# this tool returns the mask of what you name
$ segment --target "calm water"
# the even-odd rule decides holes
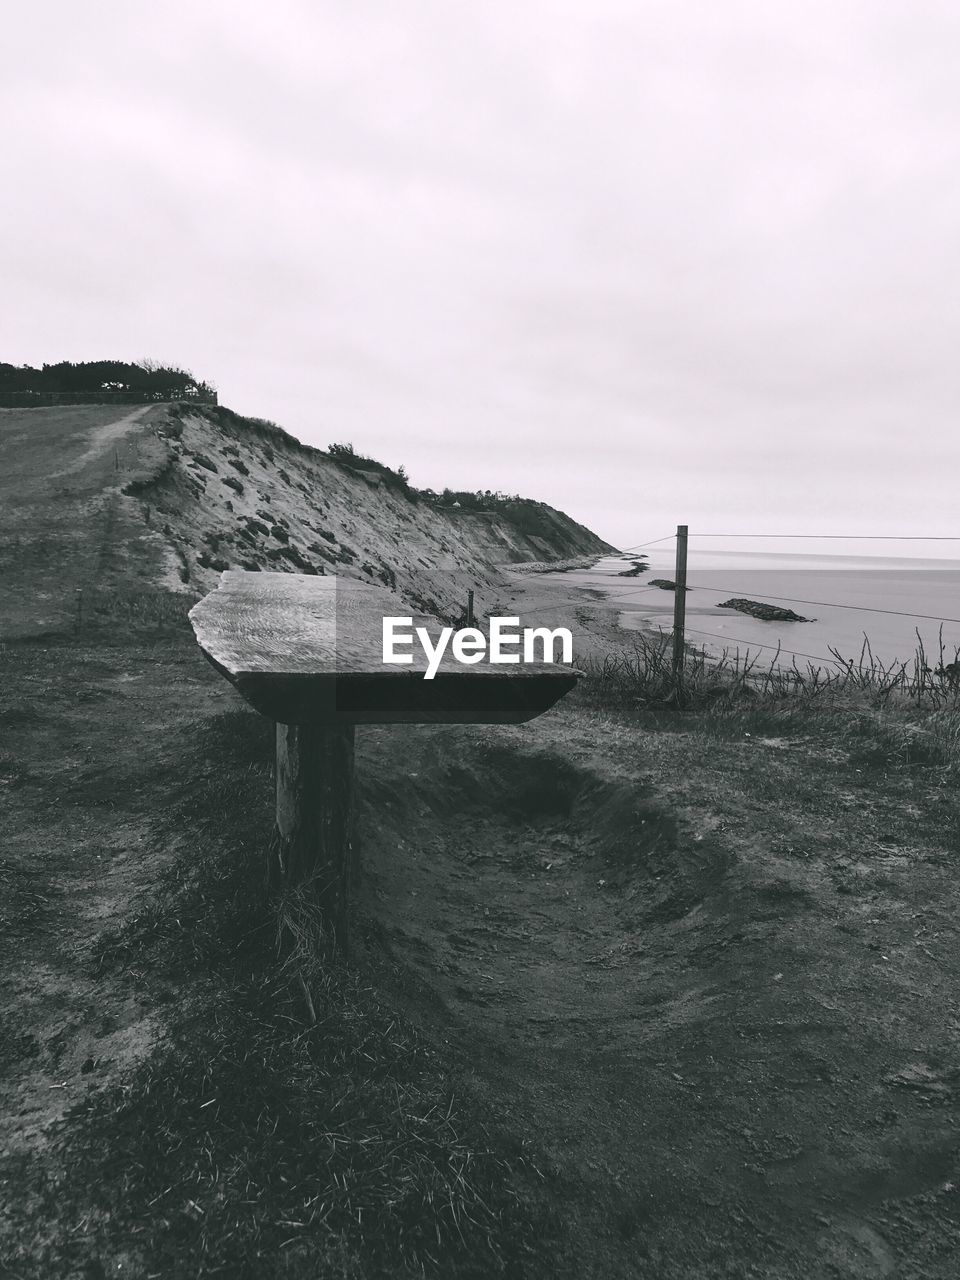
[[[750,648],[773,660],[778,643],[783,651],[780,661],[789,665],[796,653],[798,664],[832,662],[831,646],[845,657],[859,658],[866,634],[874,655],[886,664],[913,660],[921,634],[930,667],[940,661],[940,627],[947,663],[960,655],[960,562],[948,560],[897,559],[880,557],[799,556],[711,552],[697,552],[688,563],[687,638],[713,654]],[[649,578],[674,578],[674,552],[649,550],[650,572],[636,579],[617,577],[622,560],[603,560],[591,570],[567,573],[557,580],[604,591],[611,606],[620,608],[620,625],[628,629],[672,629],[673,593],[649,586]],[[811,620],[804,622],[763,622],[736,611],[716,607],[734,595],[782,606]]]

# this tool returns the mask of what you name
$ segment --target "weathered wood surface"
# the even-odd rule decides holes
[[[576,684],[579,673],[569,667],[542,662],[462,665],[447,652],[434,679],[424,680],[427,660],[418,641],[412,645],[413,665],[384,665],[382,658],[382,620],[384,616],[413,617],[413,626],[425,626],[435,641],[439,623],[413,611],[391,592],[350,578],[226,571],[218,587],[191,610],[190,617],[201,649],[213,664],[258,711],[283,724],[430,723],[519,723],[543,713]]]

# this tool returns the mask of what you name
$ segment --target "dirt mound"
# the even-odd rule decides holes
[[[470,730],[412,734],[404,757],[412,772],[396,774],[397,758],[359,771],[364,853],[375,864],[401,847],[426,856],[443,845],[461,866],[503,865],[510,879],[561,869],[575,881],[577,894],[600,893],[629,907],[631,917],[667,918],[686,912],[716,884],[727,864],[714,852],[712,857],[686,829],[685,818],[657,796],[639,779],[628,780],[576,762],[558,752],[521,747],[509,738],[481,738]],[[459,849],[449,850],[450,814],[458,814]],[[496,897],[506,887],[493,885]]]

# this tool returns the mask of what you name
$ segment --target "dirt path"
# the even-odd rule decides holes
[[[406,744],[409,780],[391,772],[391,744],[371,734],[365,770],[373,770],[367,822],[379,827],[369,854],[375,873],[369,911],[379,922],[407,1006],[460,1052],[495,1117],[543,1144],[557,1201],[578,1225],[580,1275],[949,1276],[960,1253],[960,1046],[957,1039],[957,890],[939,832],[904,813],[903,801],[869,789],[857,771],[820,758],[815,743],[782,749],[746,742],[725,744],[590,725],[570,707],[521,730],[425,732]],[[827,824],[834,812],[849,836],[854,805],[859,848],[836,846]],[[779,810],[760,801],[756,780],[773,770],[781,791]]]
[[[160,447],[150,425],[155,406],[141,406],[119,418],[115,406],[76,406],[13,412],[3,426],[4,460],[0,473],[0,634],[7,638],[71,631],[76,623],[78,589],[132,592],[148,590],[161,577],[162,540],[147,526],[139,503],[121,490]],[[119,450],[120,471],[116,469],[115,447]]]
[[[65,467],[50,474],[52,479],[77,473],[89,464],[94,462],[130,433],[132,428],[143,419],[144,415],[156,406],[143,405],[114,421],[92,427],[89,432],[89,445],[81,454]]]

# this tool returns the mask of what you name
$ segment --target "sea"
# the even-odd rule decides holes
[[[931,668],[960,659],[960,559],[735,551],[692,547],[687,560],[686,638],[713,657],[751,654],[761,664],[836,669],[837,660],[875,662],[887,667],[906,664],[911,672],[922,644],[925,664]],[[589,569],[569,571],[561,576],[565,584],[602,592],[610,607],[617,607],[620,627],[628,630],[673,632],[674,593],[651,585],[651,580],[675,578],[675,551],[670,545],[647,550],[649,570],[637,578],[619,576],[630,566],[624,557],[605,558]],[[738,611],[720,607],[725,600],[738,597],[791,609],[807,620],[800,622],[761,621]]]

